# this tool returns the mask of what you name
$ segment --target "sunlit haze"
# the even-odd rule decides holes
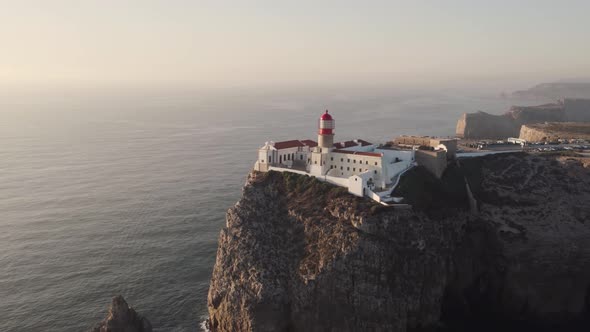
[[[586,16],[590,11],[590,1],[347,1],[194,1],[184,0],[154,1],[2,0],[0,15],[0,83],[4,86],[39,85],[133,85],[190,84],[198,86],[298,84],[358,82],[363,83],[395,82],[420,83],[441,83],[498,81],[531,83],[590,76],[590,45],[587,41],[589,28]]]

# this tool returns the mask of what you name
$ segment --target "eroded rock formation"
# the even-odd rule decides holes
[[[212,331],[405,331],[423,328],[480,329],[550,326],[567,327],[571,330],[589,328],[587,319],[590,308],[590,205],[590,170],[579,161],[562,157],[540,157],[524,155],[504,155],[465,160],[448,168],[442,180],[432,178],[418,168],[400,183],[401,190],[415,209],[389,208],[349,195],[346,191],[304,176],[271,172],[250,174],[239,202],[228,211],[226,227],[221,231],[217,256],[208,296],[209,326]],[[466,183],[477,204],[477,215],[470,212]]]
[[[152,332],[152,327],[150,322],[144,317],[138,314],[134,309],[129,306],[123,297],[121,295],[114,297],[108,311],[107,317],[95,327],[92,330],[92,332]]]

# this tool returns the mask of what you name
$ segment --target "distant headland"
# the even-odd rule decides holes
[[[523,125],[535,124],[549,122],[590,122],[590,83],[579,82],[575,83],[543,83],[526,90],[513,92],[511,96],[515,101],[534,100],[544,100],[553,102],[534,106],[512,106],[508,111],[501,115],[495,115],[480,111],[473,113],[464,113],[457,122],[456,131],[457,137],[468,139],[505,139],[509,137],[519,137]],[[567,128],[562,124],[560,133],[568,133]],[[519,138],[526,139],[524,136]]]

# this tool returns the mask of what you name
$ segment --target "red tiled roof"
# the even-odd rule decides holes
[[[336,153],[351,154],[355,155],[359,155],[376,157],[380,157],[383,155],[380,153],[364,152],[356,151],[338,150],[334,150],[331,152]]]
[[[366,141],[361,139],[356,139],[358,140],[351,140],[343,142],[334,143],[334,147],[339,149],[352,147],[357,146],[363,146],[372,145],[372,143]]]
[[[290,140],[288,141],[276,142],[274,143],[274,147],[278,150],[292,148],[297,147],[301,147],[305,146],[314,147],[318,145],[315,141],[309,140]]]
[[[301,147],[305,145],[300,141],[298,140],[290,140],[288,141],[276,142],[274,143],[274,147],[279,150],[282,149],[284,149],[296,147]]]
[[[369,142],[361,139],[356,140],[362,145],[360,146],[366,146],[371,145],[373,144]]]
[[[308,140],[310,139],[306,140],[302,140],[301,142],[302,142],[307,146],[311,147],[315,147],[318,146],[318,143],[312,140]]]

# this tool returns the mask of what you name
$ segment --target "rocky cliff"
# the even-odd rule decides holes
[[[589,327],[587,319],[590,309],[590,205],[590,170],[577,160],[564,157],[508,156],[504,155],[465,160],[448,168],[441,181],[418,168],[408,173],[398,188],[414,209],[384,207],[369,200],[351,196],[344,190],[304,176],[271,172],[250,174],[239,202],[228,211],[226,225],[220,234],[218,252],[208,295],[209,326],[212,331],[406,331],[424,329],[456,330],[477,328],[481,330],[547,326],[585,329]]]
[[[456,133],[457,137],[469,139],[488,138],[495,138],[512,137],[518,130],[517,125],[513,123],[512,119],[505,115],[494,115],[480,111],[475,113],[464,113],[458,120],[456,128]]]
[[[524,139],[530,142],[553,141],[559,139],[585,139],[590,140],[590,122],[547,122],[547,123],[523,125],[520,131],[519,138]]]
[[[119,295],[113,298],[106,318],[90,331],[95,332],[152,332],[152,327],[150,322],[144,317],[138,314],[134,309],[129,306],[123,297]]]
[[[590,122],[590,99],[577,99],[567,98],[556,104],[549,104],[534,106],[513,106],[505,113],[501,115],[494,115],[483,112],[471,113],[464,113],[457,123],[456,133],[458,137],[478,139],[481,138],[496,138],[517,137],[520,131],[522,125],[550,122]]]
[[[458,121],[456,129],[456,134],[458,137],[471,139],[490,138],[494,139],[496,138],[517,137],[523,124],[540,123],[549,121],[554,122],[566,121],[567,117],[563,104],[546,104],[535,106],[513,106],[505,113],[501,115],[492,115],[484,112],[470,113],[465,113]],[[588,114],[590,114],[590,103],[588,109]]]

